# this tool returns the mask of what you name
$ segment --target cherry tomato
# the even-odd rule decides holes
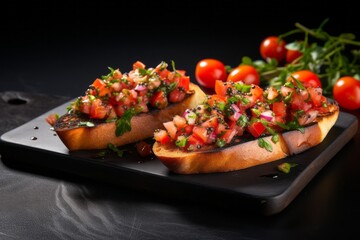
[[[360,108],[360,81],[350,76],[345,76],[338,79],[333,87],[333,94],[334,98],[339,104],[341,106],[347,109],[352,110]]]
[[[285,47],[286,43],[284,40],[279,40],[279,38],[275,36],[269,36],[262,41],[260,45],[260,53],[262,57],[266,60],[270,58],[271,59],[276,59],[278,63],[279,63],[284,60],[287,50]]]
[[[288,79],[288,81],[293,81],[293,77],[300,81],[303,85],[303,86],[307,88],[310,87],[320,87],[321,89],[322,85],[321,82],[318,76],[313,72],[309,70],[300,70],[291,74],[291,75]]]
[[[144,157],[148,156],[152,154],[152,149],[150,144],[144,141],[141,141],[137,143],[136,146],[137,153],[142,157]]]
[[[227,75],[226,69],[224,64],[220,61],[215,59],[209,59],[204,59],[198,62],[196,66],[195,73],[195,74],[196,79],[200,85],[209,88],[214,88],[216,79],[217,80],[226,81]]]
[[[296,50],[287,50],[286,55],[286,61],[287,63],[291,63],[295,60],[299,58],[301,55],[302,57],[302,53],[300,51]]]
[[[250,85],[251,84],[259,85],[260,83],[260,76],[256,69],[252,66],[248,65],[240,65],[232,70],[229,74],[227,78],[227,81],[237,82],[238,81],[242,81],[246,84]]]

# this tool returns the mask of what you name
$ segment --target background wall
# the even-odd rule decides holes
[[[114,1],[98,0],[94,1],[64,0],[42,1],[38,0],[25,2],[8,0],[1,3],[0,48],[0,90],[19,90],[71,96],[80,96],[90,83],[97,77],[108,72],[107,66],[118,68],[124,72],[128,71],[134,61],[141,60],[148,66],[155,66],[161,61],[175,61],[178,69],[185,69],[194,81],[195,65],[200,59],[210,57],[217,58],[232,66],[237,65],[243,56],[249,56],[255,59],[260,58],[258,48],[262,39],[269,35],[277,35],[293,29],[296,21],[311,28],[317,28],[324,19],[329,18],[326,30],[334,35],[344,32],[352,32],[360,36],[360,26],[358,18],[359,9],[344,1],[338,2],[334,7],[325,1],[314,1],[310,3],[295,1],[241,1],[215,0],[203,2],[191,1]]]

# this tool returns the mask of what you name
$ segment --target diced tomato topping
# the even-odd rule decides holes
[[[261,88],[257,85],[252,84],[250,92],[251,94],[255,99],[254,99],[255,101],[262,98],[263,96],[263,89]]]
[[[227,100],[225,96],[217,95],[212,95],[208,96],[207,102],[210,106],[214,106],[218,105],[218,103],[224,104],[225,105]]]
[[[179,129],[180,131],[180,129],[185,127],[187,124],[186,120],[185,118],[178,115],[177,115],[173,117],[173,122],[175,125],[178,131]]]
[[[161,129],[154,131],[154,139],[161,144],[166,144],[170,142],[171,140],[170,136],[168,134],[165,130]]]
[[[173,103],[181,102],[186,96],[186,94],[184,90],[179,88],[178,88],[174,89],[174,90],[170,92],[169,97],[169,101]]]
[[[259,121],[255,121],[253,122],[249,125],[247,129],[254,137],[258,137],[265,132],[265,128],[266,129],[264,125]]]
[[[204,141],[203,141],[197,137],[193,134],[189,136],[187,140],[187,144],[186,149],[191,150],[195,150],[199,148],[200,148],[205,145]]]
[[[58,118],[58,115],[54,113],[50,114],[46,117],[46,122],[52,126],[53,126]]]
[[[91,118],[97,119],[101,119],[105,118],[110,111],[110,106],[104,105],[102,101],[100,99],[96,99],[92,101],[91,105],[90,114],[89,113],[90,117]]]
[[[168,100],[165,93],[162,91],[158,91],[152,96],[150,100],[150,104],[154,107],[161,109],[163,109],[168,106]]]
[[[204,127],[199,126],[195,126],[193,129],[193,135],[199,139],[204,142],[207,142],[208,138],[208,132],[206,128]]]
[[[113,75],[112,75],[114,79],[121,79],[123,75],[122,74],[119,69],[115,69],[117,70],[114,70]]]
[[[183,76],[179,78],[178,87],[178,88],[182,88],[183,90],[187,91],[189,90],[190,82],[190,77],[188,76],[181,75]],[[184,73],[185,75],[185,70]]]
[[[100,97],[107,96],[105,95],[110,95],[110,89],[109,89],[104,81],[98,78],[93,82],[92,86],[95,87],[97,95]]]
[[[303,105],[304,101],[303,99],[298,93],[294,92],[293,92],[290,102],[292,111],[293,110],[301,110],[303,109]]]
[[[140,61],[136,61],[133,65],[133,70],[140,68],[138,69],[143,69],[147,66],[145,64]]]
[[[219,117],[215,116],[211,118],[202,123],[201,126],[207,128],[211,128],[216,129],[218,125],[218,118]]]
[[[176,126],[173,121],[169,121],[164,123],[163,124],[168,133],[171,138],[172,139],[176,139],[176,135],[178,130]]]
[[[221,139],[225,140],[226,143],[230,143],[234,136],[235,137],[237,133],[237,130],[234,128],[229,128],[231,129],[227,129],[224,134],[220,137]]]
[[[280,116],[282,117],[286,116],[286,106],[284,102],[274,102],[272,105],[272,111],[274,112],[275,116]]]
[[[227,82],[225,82],[220,80],[216,80],[215,83],[215,92],[217,95],[224,96],[224,98],[227,94],[228,88],[231,88],[231,85]]]
[[[319,107],[322,105],[322,101],[321,101],[323,96],[322,93],[322,89],[320,88],[316,88],[310,87],[309,89],[308,87],[308,91],[310,95],[312,101],[314,105],[314,106]]]

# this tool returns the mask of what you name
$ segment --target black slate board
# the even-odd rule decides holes
[[[35,167],[44,167],[123,186],[146,191],[179,200],[185,200],[195,204],[212,204],[234,210],[244,211],[270,215],[276,214],[284,210],[321,169],[354,135],[357,131],[358,121],[356,117],[350,114],[341,112],[335,125],[321,144],[300,154],[288,157],[277,161],[246,169],[227,173],[188,175],[180,175],[169,172],[167,168],[153,156],[145,158],[140,157],[136,152],[133,144],[124,147],[124,156],[120,158],[111,153],[102,158],[97,157],[98,151],[83,151],[69,152],[55,133],[45,121],[45,117],[52,113],[63,114],[69,103],[69,101],[37,117],[18,127],[3,134],[0,143],[0,151],[3,161]],[[283,162],[291,162],[299,164],[287,174],[277,171],[276,166]],[[149,139],[149,144],[153,140]]]

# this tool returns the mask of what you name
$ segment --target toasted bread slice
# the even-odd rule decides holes
[[[240,142],[236,144],[221,148],[206,149],[199,151],[185,152],[171,145],[162,145],[157,142],[153,145],[153,152],[162,163],[173,172],[181,174],[211,173],[218,172],[226,172],[243,169],[281,159],[293,154],[297,154],[317,145],[322,142],[337,120],[339,113],[338,105],[333,104],[331,114],[324,116],[318,117],[317,121],[306,127],[304,134],[297,130],[288,131],[281,134],[277,143],[271,142],[271,136],[265,137],[272,145],[273,150],[270,152],[263,148],[259,147],[257,139],[244,142]]]
[[[164,109],[151,111],[147,113],[142,113],[131,118],[131,130],[118,137],[115,135],[116,127],[115,122],[110,122],[88,119],[84,119],[80,116],[72,114],[66,114],[57,120],[54,125],[54,129],[62,141],[69,150],[103,149],[107,148],[108,144],[112,144],[119,146],[139,141],[153,136],[155,129],[164,128],[162,123],[172,119],[174,115],[183,113],[186,109],[195,107],[203,102],[206,97],[205,93],[196,84],[190,83],[190,91],[193,93],[187,97],[182,102],[170,105]],[[81,126],[80,122],[90,122],[94,124],[94,127]]]

